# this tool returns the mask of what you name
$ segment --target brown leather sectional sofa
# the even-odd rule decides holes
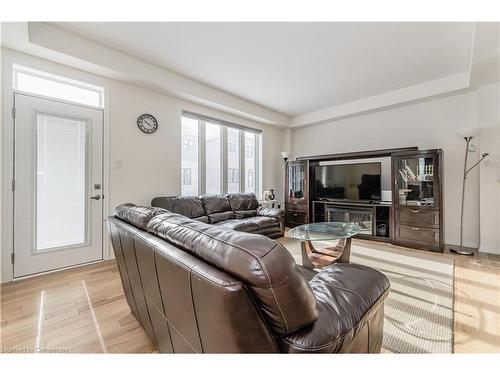
[[[225,228],[250,233],[261,234],[271,238],[278,238],[284,236],[285,222],[285,211],[281,209],[271,209],[260,207],[259,203],[254,194],[248,193],[249,194],[237,193],[239,194],[193,196],[175,197],[156,197],[152,201],[150,206],[164,208],[171,212],[177,213],[204,223],[208,223]]]
[[[318,272],[304,269],[296,265],[293,258],[281,244],[265,236],[240,232],[202,222],[159,208],[127,204],[118,207],[107,222],[127,301],[132,311],[160,352],[167,353],[332,353],[340,352],[373,353],[381,351],[384,301],[389,289],[389,280],[378,271],[356,264],[338,264],[327,267]]]

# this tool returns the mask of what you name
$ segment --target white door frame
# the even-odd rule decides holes
[[[104,87],[104,108],[98,108],[104,111],[103,158],[103,173],[104,217],[110,216],[111,210],[109,196],[110,192],[109,149],[109,84],[106,79],[29,55],[10,50],[6,50],[2,57],[2,98],[0,119],[2,124],[0,128],[1,140],[1,205],[0,209],[1,221],[0,262],[0,283],[13,281],[13,265],[11,261],[13,250],[13,193],[11,187],[14,163],[13,156],[13,129],[14,123],[12,115],[12,110],[14,103],[14,94],[19,93],[27,94],[13,89],[13,65],[18,64],[58,75],[62,75]],[[114,259],[114,255],[111,249],[109,237],[106,230],[105,223],[103,223],[103,256],[104,260]],[[49,98],[48,99],[64,102],[65,101]]]
[[[41,97],[37,95],[22,93],[15,93],[14,172],[15,189],[13,189],[14,201],[14,279],[103,260],[103,241],[105,233],[102,225],[104,217],[104,202],[101,198],[103,181],[103,119],[104,113],[102,109]],[[36,230],[37,226],[36,211],[38,199],[35,198],[37,190],[36,164],[38,147],[37,143],[36,118],[35,113],[58,118],[62,118],[85,123],[85,174],[84,191],[85,217],[84,221],[85,231],[85,238],[77,244],[62,245],[51,244],[47,250],[37,251]],[[96,194],[100,197],[97,202],[89,197]],[[98,188],[93,187],[95,183],[100,184]],[[19,147],[26,148],[21,151]]]

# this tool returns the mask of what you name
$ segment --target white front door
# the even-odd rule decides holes
[[[103,204],[102,187],[103,174],[102,163],[103,112],[101,110],[15,93],[14,182],[14,278],[85,263],[102,259]]]

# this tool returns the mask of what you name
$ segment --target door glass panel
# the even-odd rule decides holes
[[[255,193],[256,189],[256,134],[249,132],[245,132],[245,193]]]
[[[227,131],[227,164],[228,172],[227,176],[228,186],[228,193],[239,193],[240,191],[240,135],[240,131],[236,129],[228,128]]]
[[[199,152],[198,141],[199,133],[198,120],[185,117],[182,117],[182,135],[181,133],[182,140],[181,163],[182,167],[181,170],[181,195],[186,196],[197,196],[199,183],[198,180],[199,176],[198,165]]]
[[[36,175],[36,252],[59,247],[71,246],[85,243],[87,236],[87,227],[86,223],[87,211],[87,172],[86,121],[41,114],[37,114],[37,125]]]
[[[218,124],[206,123],[206,194],[220,194],[221,192],[221,141],[221,128]]]

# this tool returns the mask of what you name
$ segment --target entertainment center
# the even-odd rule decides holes
[[[305,157],[301,157],[294,161],[287,162],[285,199],[286,225],[291,228],[302,224],[333,221],[358,223],[364,230],[355,237],[387,242],[438,252],[443,250],[442,197],[442,150],[420,150],[416,147],[368,151]],[[388,168],[381,168],[381,160],[387,161]]]

